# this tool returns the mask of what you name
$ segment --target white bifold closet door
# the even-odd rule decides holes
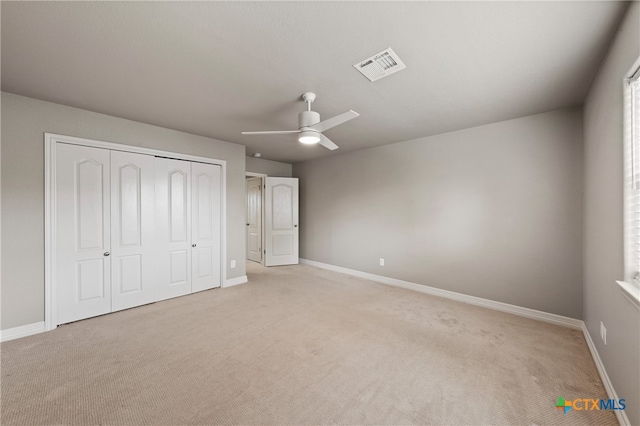
[[[154,302],[154,257],[153,236],[155,224],[154,215],[154,156],[72,145],[58,144],[56,175],[57,241],[58,323],[64,323]]]
[[[148,155],[70,144],[58,143],[56,150],[55,181],[56,239],[55,256],[57,325],[221,286],[221,195],[222,167],[217,165],[162,158]]]
[[[191,293],[191,219],[190,162],[180,160],[161,158],[156,158],[156,204],[157,244],[158,260],[156,270],[157,296],[159,300],[185,295]]]
[[[191,167],[192,239],[192,293],[221,286],[221,213],[220,209],[221,191],[221,167],[216,165],[192,162]]]
[[[159,300],[174,297],[221,286],[221,167],[216,165],[161,158],[156,158],[156,206],[158,263],[156,276],[157,284],[157,296]]]
[[[154,276],[155,252],[154,248],[155,214],[154,194],[155,190],[154,156],[116,151],[111,151],[111,263],[112,267],[111,284],[112,312],[154,302]]]
[[[56,298],[58,323],[61,324],[111,312],[110,201],[110,150],[63,144],[58,144],[56,160],[56,173],[55,188],[57,225],[56,270],[57,291]]]

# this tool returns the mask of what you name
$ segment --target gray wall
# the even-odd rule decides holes
[[[258,158],[250,157],[246,157],[246,171],[249,172],[265,174],[274,177],[292,177],[292,166],[291,164]]]
[[[245,208],[244,192],[245,166],[245,146],[238,145],[100,114],[5,93],[1,93],[2,142],[1,173],[2,242],[1,321],[2,330],[44,320],[44,133],[48,132],[208,157],[227,161],[227,262],[236,258],[238,266],[234,269],[227,268],[227,279],[245,275],[245,226],[244,222]]]
[[[626,399],[628,406],[626,412],[632,424],[640,424],[640,313],[622,294],[614,281],[624,279],[623,217],[623,79],[640,54],[640,3],[634,2],[630,7],[592,85],[584,107],[585,172],[584,223],[584,320],[618,396]],[[601,341],[599,330],[600,320],[607,326],[607,346]]]
[[[300,251],[303,258],[576,318],[582,318],[582,109],[572,108],[488,125],[294,164],[293,174],[300,179]],[[379,257],[385,258],[386,267],[378,266]]]

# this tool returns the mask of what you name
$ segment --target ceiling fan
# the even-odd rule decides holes
[[[268,131],[242,132],[243,135],[285,134],[292,133],[299,133],[298,137],[298,141],[304,144],[319,144],[331,150],[336,150],[338,146],[321,133],[322,132],[344,123],[360,115],[352,110],[320,122],[320,114],[311,110],[311,104],[316,98],[316,94],[308,92],[302,95],[302,99],[307,103],[307,110],[299,113],[298,118],[299,127],[298,130]]]

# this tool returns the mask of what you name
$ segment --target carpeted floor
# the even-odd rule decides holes
[[[30,425],[61,424],[503,424],[515,425],[570,424],[618,424],[611,411],[569,411],[566,415],[554,407],[558,398],[607,398],[581,332],[305,266],[266,268],[248,262],[249,283],[226,289],[217,289],[62,326],[54,331],[1,344],[1,423]]]

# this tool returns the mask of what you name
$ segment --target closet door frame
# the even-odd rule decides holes
[[[111,150],[150,155],[188,161],[212,164],[221,166],[221,198],[220,202],[221,216],[221,245],[220,249],[221,257],[221,286],[225,287],[227,272],[226,263],[227,254],[226,199],[226,161],[216,159],[115,143],[49,133],[44,133],[45,155],[45,322],[45,332],[57,328],[57,313],[56,250],[57,244],[56,225],[57,221],[56,214],[56,160],[57,144],[60,143],[107,149]]]

